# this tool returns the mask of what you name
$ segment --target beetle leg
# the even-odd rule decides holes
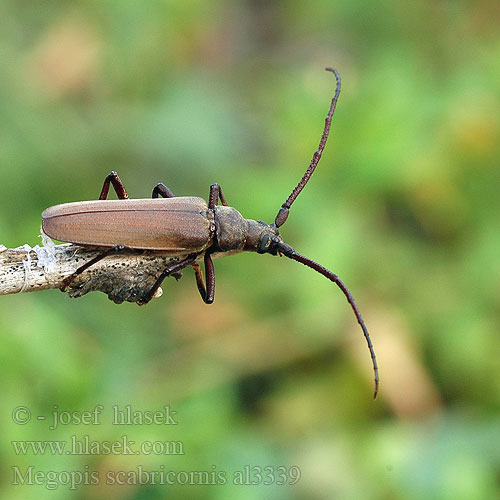
[[[144,305],[148,303],[153,297],[165,278],[170,275],[178,278],[179,271],[185,267],[194,263],[196,259],[197,255],[191,255],[181,260],[176,263],[165,268],[152,287],[144,298],[137,302],[138,305]]]
[[[198,263],[195,263],[192,265],[195,271],[195,275],[197,286],[203,301],[207,304],[211,304],[214,300],[215,288],[215,276],[213,262],[209,253],[205,253],[204,259],[205,267],[205,271],[207,279],[207,287],[205,284],[202,272],[200,267]]]
[[[63,285],[60,290],[64,292],[67,287],[72,283],[75,278],[86,270],[90,267],[111,254],[119,252],[125,249],[130,250],[131,249],[122,245],[116,245],[104,251],[77,269],[74,273],[67,277],[62,281]]]
[[[214,299],[215,289],[215,275],[213,262],[210,254],[205,252],[204,261],[205,265],[206,285],[207,283],[206,292],[206,296],[204,299],[205,303],[209,304],[213,303]]]
[[[210,186],[209,200],[208,205],[209,209],[214,209],[217,204],[219,198],[223,206],[228,206],[228,204],[223,194],[221,187],[216,183],[215,183]]]
[[[129,198],[125,188],[121,180],[116,172],[112,171],[105,179],[101,193],[98,200],[103,200],[107,199],[110,183],[112,184],[115,191],[119,199],[127,199]]]
[[[158,198],[159,195],[163,197],[164,198],[172,198],[176,196],[173,193],[166,185],[162,183],[158,183],[154,188],[152,194],[152,198]]]
[[[195,272],[195,277],[197,286],[200,294],[203,300],[206,295],[206,289],[202,272],[200,265],[197,263],[193,263],[192,266]]]

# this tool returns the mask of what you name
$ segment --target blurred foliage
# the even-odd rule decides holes
[[[397,2],[337,1],[116,1],[33,2],[6,0],[0,3],[0,235],[5,246],[36,245],[41,211],[52,204],[95,198],[108,171],[117,170],[132,197],[148,197],[154,184],[163,181],[178,195],[207,196],[210,183],[219,181],[230,203],[247,217],[270,221],[304,171],[318,142],[335,81],[322,67],[337,66],[344,82],[326,152],[311,182],[295,204],[281,233],[297,250],[339,273],[353,292],[371,332],[381,371],[380,399],[371,401],[371,366],[365,343],[344,297],[328,281],[295,263],[268,256],[242,255],[216,261],[217,287],[215,304],[202,304],[189,269],[181,282],[165,281],[163,297],[142,308],[133,304],[115,305],[99,293],[74,301],[56,291],[0,297],[2,439],[0,446],[3,498],[156,499],[432,499],[475,500],[499,498],[500,446],[499,391],[500,234],[498,230],[500,171],[498,167],[500,47],[497,3],[489,0]],[[84,455],[16,454],[10,440],[70,440],[73,434],[99,441],[120,439],[125,433],[132,441],[183,441],[185,455]],[[154,485],[105,485],[107,471],[135,471],[139,464],[147,470],[226,471],[226,486]],[[14,465],[22,471],[100,471],[100,485],[78,487],[12,486]],[[302,476],[295,486],[232,485],[232,473],[246,466],[299,466]],[[167,405],[177,412],[178,425],[111,426],[112,405],[129,405],[138,410],[158,410]],[[36,421],[36,415],[50,416],[54,408],[77,412],[104,405],[100,426],[66,425],[49,431],[50,420]],[[15,425],[10,414],[19,404],[30,408],[34,419],[27,425]]]

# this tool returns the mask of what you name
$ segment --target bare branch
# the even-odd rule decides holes
[[[81,266],[101,253],[103,251],[70,244],[55,245],[45,240],[43,246],[30,247],[26,245],[12,249],[0,245],[0,295],[58,288],[62,287],[62,280],[72,274]],[[125,301],[138,302],[146,296],[158,277],[166,267],[182,259],[185,255],[169,255],[164,253],[144,251],[145,252],[124,252],[107,257],[94,265],[75,279],[67,289],[67,293],[72,297],[79,297],[91,291],[100,291],[106,293],[111,301],[118,303]],[[155,296],[161,296],[161,290]],[[180,278],[180,273],[174,277]]]

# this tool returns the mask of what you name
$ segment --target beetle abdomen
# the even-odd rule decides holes
[[[171,198],[121,200],[101,200],[70,203],[50,207],[42,213],[42,227],[45,234],[57,240],[82,245],[109,247],[121,244],[132,248],[158,250],[176,253],[185,252],[201,252],[211,244],[210,229],[211,217],[205,200],[195,197],[177,197]]]

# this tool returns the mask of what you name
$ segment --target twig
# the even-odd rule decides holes
[[[0,244],[0,295],[61,288],[63,279],[69,276],[84,264],[101,253],[99,249],[90,249],[71,244],[54,245],[51,241],[44,240],[44,245],[32,247],[28,245],[10,249]],[[125,301],[139,302],[151,288],[162,271],[168,266],[182,259],[185,255],[168,255],[156,252],[145,251],[140,253],[124,252],[107,257],[94,265],[75,279],[66,290],[71,297],[79,297],[91,291],[100,291],[106,293],[111,301],[118,303]],[[155,296],[161,296],[160,289]],[[179,272],[175,277],[180,278]]]

